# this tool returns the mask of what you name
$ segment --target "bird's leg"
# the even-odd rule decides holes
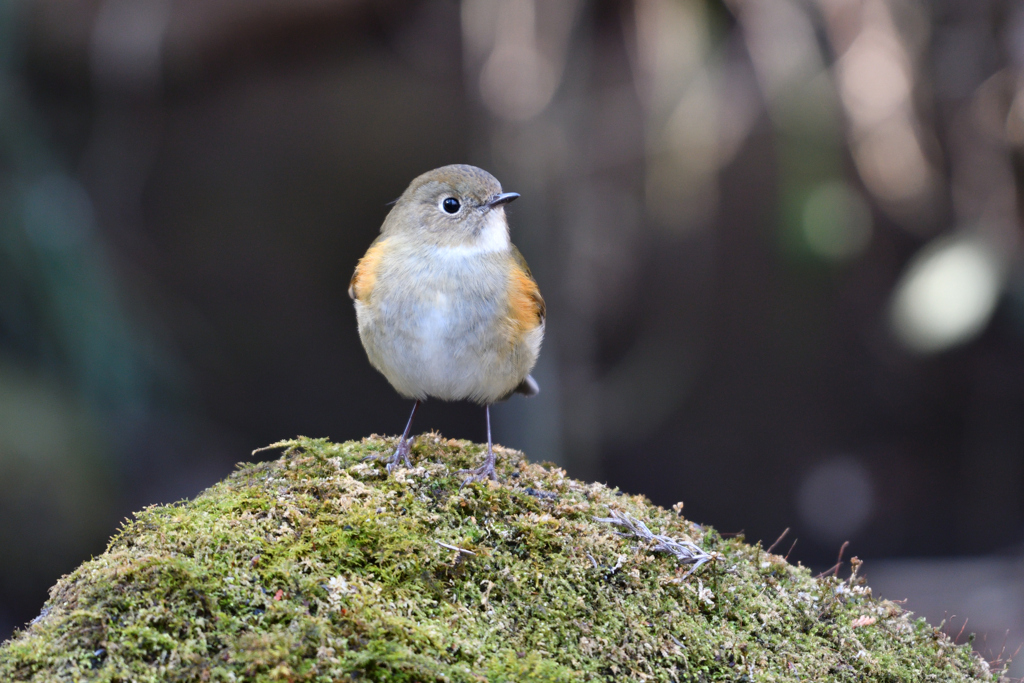
[[[389,474],[398,466],[401,461],[406,467],[411,468],[412,464],[409,457],[410,453],[410,449],[409,434],[415,413],[420,403],[420,400],[416,400],[402,436],[394,453],[388,460],[386,465],[386,469]]]
[[[471,475],[461,484],[464,486],[475,481],[483,481],[490,479],[497,481],[498,479],[495,469],[495,463],[496,459],[493,451],[489,411],[489,404],[485,408],[487,427],[487,434],[488,440],[486,454],[483,464],[479,467],[474,469],[460,470],[457,474],[466,474]]]

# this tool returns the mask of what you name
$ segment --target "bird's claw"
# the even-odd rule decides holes
[[[456,475],[469,475],[461,484],[460,489],[471,483],[479,481],[486,481],[489,479],[497,482],[498,480],[495,468],[495,459],[491,453],[481,466],[473,469],[463,469],[458,471]]]
[[[411,449],[410,440],[402,439],[395,451],[387,460],[385,468],[389,475],[401,464],[410,469],[412,465],[410,458]],[[363,458],[363,460],[373,459],[378,460],[384,457],[380,455],[371,455]]]

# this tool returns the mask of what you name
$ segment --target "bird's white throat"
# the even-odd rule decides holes
[[[484,224],[474,241],[464,244],[445,248],[446,253],[455,256],[466,256],[486,253],[507,251],[510,247],[508,228],[503,208],[497,208],[487,211],[484,220]]]

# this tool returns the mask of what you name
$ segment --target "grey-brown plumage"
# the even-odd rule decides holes
[[[360,337],[372,365],[381,372],[402,396],[415,399],[470,400],[487,406],[516,392],[530,396],[537,393],[537,384],[529,375],[539,353],[544,330],[545,304],[523,258],[509,240],[504,205],[519,195],[502,192],[499,182],[489,173],[473,166],[455,165],[435,169],[416,178],[398,200],[384,222],[379,237],[358,264],[349,291],[355,302]],[[495,476],[489,435],[488,459],[467,481]],[[400,461],[408,463],[408,428],[389,464],[389,470]]]

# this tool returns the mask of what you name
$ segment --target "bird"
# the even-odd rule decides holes
[[[385,465],[388,473],[401,464],[411,468],[409,432],[418,406],[427,399],[474,402],[485,407],[488,447],[481,466],[457,473],[468,477],[462,483],[497,479],[491,434],[490,406],[516,393],[534,397],[540,388],[530,373],[538,358],[545,330],[546,306],[533,275],[519,250],[511,243],[505,207],[521,195],[503,191],[498,179],[486,171],[471,165],[457,164],[433,169],[415,178],[387,214],[379,234],[355,268],[348,292],[354,303],[360,339],[370,362],[402,397],[415,401],[398,446]]]

